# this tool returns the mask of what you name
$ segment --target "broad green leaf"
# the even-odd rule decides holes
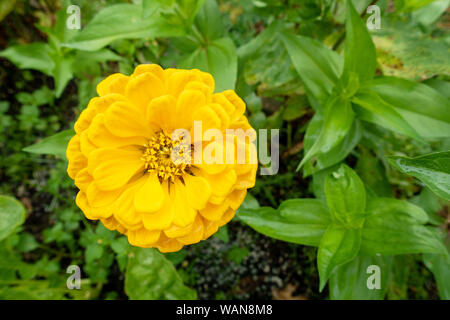
[[[434,193],[427,187],[424,187],[418,195],[411,198],[409,201],[425,210],[426,213],[428,214],[429,222],[434,225],[439,226],[443,224],[445,220],[439,213],[445,206],[447,202],[439,197]]]
[[[0,22],[13,10],[15,6],[16,0],[4,0],[0,2]]]
[[[218,6],[216,0],[206,0],[198,1],[205,4],[200,8],[195,19],[195,25],[198,30],[202,35],[203,39],[208,40],[212,40],[222,38],[224,35],[224,28],[220,11]]]
[[[361,237],[362,229],[349,229],[337,224],[331,224],[325,232],[321,240],[318,251],[317,261],[320,280],[319,290],[322,291],[333,270],[337,267],[353,260],[357,255],[359,251],[361,243]]]
[[[430,37],[428,32],[424,33],[419,26],[410,21],[401,19],[392,21],[384,19],[382,23],[382,29],[373,34],[373,39],[377,48],[379,67],[385,76],[394,76],[409,79],[415,81],[423,81],[423,79],[431,78],[437,75],[446,75],[450,74],[450,56],[448,53],[448,45],[443,37],[436,36]]]
[[[74,62],[73,58],[58,56],[55,60],[55,67],[52,74],[53,74],[55,85],[55,95],[57,98],[60,97],[67,84],[73,77],[73,72],[72,67]]]
[[[215,80],[215,91],[220,92],[229,89],[234,89],[237,75],[237,59],[236,50],[233,42],[230,38],[226,37],[209,42],[206,48],[199,48],[182,60],[179,64],[180,67],[185,68],[197,68],[203,71],[211,73]]]
[[[239,47],[237,51],[238,54],[240,70],[247,85],[257,85],[257,91],[259,96],[277,96],[281,95],[294,96],[300,96],[304,97],[305,90],[303,84],[299,83],[299,77],[298,73],[292,65],[291,59],[279,35],[292,26],[281,21],[274,21],[268,27],[249,42]]]
[[[134,39],[160,37],[181,36],[185,31],[178,26],[170,24],[160,16],[155,16],[151,18],[142,19],[142,5],[132,4],[117,4],[105,8],[96,15],[71,42],[64,44],[65,46],[81,50],[94,51],[104,47],[114,41],[120,39]]]
[[[373,78],[377,64],[375,47],[365,24],[356,11],[351,1],[347,0],[346,13],[346,34],[343,77],[344,83],[348,82],[351,73],[355,73],[358,77],[360,81],[369,80]]]
[[[436,230],[430,227],[424,226],[428,219],[427,214],[420,208],[408,202],[389,198],[368,198],[366,210],[367,215],[365,220],[361,246],[361,253],[369,255],[382,254],[390,255],[416,253],[446,253],[446,249],[441,242]]]
[[[363,182],[368,196],[389,197],[393,197],[392,189],[387,177],[385,168],[382,164],[378,157],[372,154],[371,150],[361,147],[359,150],[358,161],[355,170]]]
[[[396,9],[399,11],[410,12],[421,8],[428,5],[437,0],[397,0],[395,3]]]
[[[443,300],[450,300],[450,255],[427,254],[423,254],[423,259],[424,263],[432,272],[436,281],[440,297]]]
[[[354,113],[351,107],[351,103],[346,99],[339,96],[332,96],[330,98],[325,106],[325,111],[323,125],[322,129],[317,139],[310,149],[305,151],[306,154],[297,168],[298,170],[306,163],[319,154],[326,154],[340,143],[348,133],[352,126],[354,121]]]
[[[341,74],[342,68],[342,58],[335,52],[325,46],[319,41],[306,37],[293,35],[287,32],[283,32],[281,37],[291,58],[293,64],[309,93],[317,101],[324,103],[327,99]]]
[[[377,124],[394,131],[409,136],[418,140],[422,140],[414,128],[410,126],[408,122],[404,120],[402,116],[396,111],[394,107],[386,102],[375,92],[367,90],[362,90],[355,95],[351,101],[357,105],[354,108],[357,117],[363,120]]]
[[[420,23],[424,25],[430,25],[436,21],[446,10],[450,4],[450,0],[435,0],[429,4],[417,10],[412,13],[412,18]]]
[[[329,174],[326,179],[324,188],[326,200],[332,216],[333,216],[341,223],[347,226],[361,227],[364,220],[363,217],[366,205],[366,194],[364,185],[359,177],[351,168],[344,164],[342,164],[339,169]]]
[[[164,256],[155,249],[151,248],[135,248],[129,258],[125,278],[125,291],[129,298],[133,300],[189,300],[196,299],[196,292],[184,285],[182,280],[171,262],[167,260]]]
[[[450,99],[450,82],[434,78],[433,79],[429,79],[423,82],[425,84],[431,87],[437,91],[448,99]]]
[[[16,228],[24,223],[26,216],[25,208],[19,201],[12,197],[8,196],[0,195],[0,241],[4,239],[14,232]]]
[[[330,298],[334,300],[382,300],[385,296],[391,271],[392,261],[392,257],[386,256],[358,256],[358,257],[344,265],[339,266],[330,276],[329,283]],[[373,273],[379,271],[379,282],[380,288],[369,289],[368,283],[371,279],[370,276],[377,276]],[[374,271],[369,267],[375,266]]]
[[[32,69],[40,71],[48,75],[51,75],[54,68],[55,64],[50,55],[52,50],[48,44],[39,42],[25,45],[19,45],[10,47],[0,52],[0,56],[8,59],[15,64],[18,68],[23,69]]]
[[[56,155],[64,159],[68,142],[75,133],[72,129],[68,129],[46,138],[34,144],[23,149],[23,151],[39,154],[49,154]]]
[[[420,156],[419,157],[411,158],[396,156],[392,156],[388,157],[389,162],[403,173],[411,175],[422,181],[424,183],[435,193],[442,198],[450,201],[450,151],[446,151],[444,152],[438,152]]]
[[[303,171],[304,176],[308,176],[322,170],[332,166],[344,160],[347,156],[356,146],[361,138],[362,130],[360,123],[356,118],[351,128],[345,138],[328,152],[323,154],[320,154],[315,157],[314,166],[310,163],[305,164]],[[323,117],[320,113],[316,113],[309,123],[304,138],[304,143],[305,151],[309,150],[315,142],[320,133],[323,122]]]
[[[318,246],[321,238],[327,227],[330,223],[330,219],[327,207],[324,203],[316,199],[291,199],[283,202],[277,210],[269,207],[262,207],[255,209],[239,209],[239,218],[257,231],[272,238],[304,245]]]
[[[447,98],[429,86],[404,79],[392,77],[380,77],[364,84],[374,91],[385,101],[389,104],[395,107],[396,111],[423,137],[446,137],[450,136],[450,103]]]

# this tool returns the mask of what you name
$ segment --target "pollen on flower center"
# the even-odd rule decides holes
[[[191,146],[183,143],[183,137],[179,136],[177,139],[173,139],[168,135],[162,131],[155,134],[155,136],[150,139],[146,145],[141,159],[145,162],[145,168],[146,172],[156,172],[160,180],[165,180],[169,179],[173,182],[177,178],[188,172],[191,161]]]

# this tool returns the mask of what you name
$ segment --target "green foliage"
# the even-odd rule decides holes
[[[11,197],[5,196],[0,196],[0,241],[4,239],[14,232],[16,228],[24,223],[26,215],[25,209],[21,203],[15,199]]]
[[[170,300],[179,299],[188,300],[196,298],[195,291],[185,286],[171,263],[160,253],[154,249],[148,249],[138,248],[133,250],[128,263],[125,281],[125,290],[130,299],[135,299],[139,300],[146,299],[166,299]]]
[[[409,158],[397,156],[390,156],[388,159],[391,164],[404,173],[414,176],[425,183],[432,191],[445,200],[450,201],[450,151],[446,152],[438,152],[413,158]]]
[[[23,151],[40,154],[49,154],[56,155],[62,158],[65,158],[65,156],[67,145],[71,137],[75,134],[74,130],[70,129],[61,132],[50,137],[48,137],[37,143],[28,147],[24,148]]]

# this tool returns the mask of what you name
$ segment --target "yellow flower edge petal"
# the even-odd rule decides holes
[[[243,164],[237,161],[237,150],[251,151],[255,149],[252,139],[246,139],[228,150],[225,142],[238,140],[228,129],[253,130],[244,114],[246,103],[232,90],[214,93],[214,79],[210,74],[199,70],[165,69],[155,64],[138,65],[131,75],[112,74],[97,85],[98,97],[93,97],[74,125],[76,134],[69,142],[66,153],[69,162],[67,172],[79,189],[76,203],[88,219],[101,221],[108,229],[118,231],[126,236],[131,245],[146,248],[156,248],[162,252],[175,252],[183,247],[206,239],[231,220],[244,199],[248,189],[254,185],[257,169],[257,161]],[[195,163],[198,150],[207,157]],[[225,137],[223,141],[215,141],[217,132]],[[195,129],[195,121],[200,121],[203,126],[199,130]],[[213,135],[205,134],[209,128],[216,131]]]

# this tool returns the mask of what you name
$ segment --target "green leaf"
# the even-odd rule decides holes
[[[442,198],[450,202],[450,151],[443,152],[438,152],[420,156],[419,157],[411,158],[396,156],[389,156],[387,161],[402,172],[413,176],[425,183],[433,192]]]
[[[229,242],[229,238],[227,226],[226,225],[222,227],[214,234],[215,237],[219,239],[225,243],[227,243]]]
[[[368,198],[366,210],[368,214],[365,220],[361,246],[361,253],[369,255],[382,254],[391,255],[417,253],[441,253],[446,254],[447,251],[439,239],[438,233],[434,228],[423,226],[428,220],[427,214],[420,208],[409,202],[390,198]]]
[[[322,291],[333,270],[338,266],[349,262],[355,258],[359,251],[361,243],[361,237],[362,229],[348,229],[340,225],[335,224],[331,224],[327,229],[322,238],[319,246],[317,260],[320,282],[319,290]]]
[[[156,249],[146,248],[135,248],[132,255],[129,257],[125,280],[125,291],[129,298],[133,300],[189,300],[196,299],[196,292],[185,286],[173,265],[160,253]]]
[[[90,243],[86,248],[85,253],[86,263],[89,264],[101,258],[103,254],[104,251],[103,246],[97,243]]]
[[[423,254],[423,259],[424,263],[432,272],[436,281],[439,293],[441,300],[450,300],[450,255],[427,254]]]
[[[364,220],[364,215],[366,204],[366,194],[364,185],[359,177],[351,168],[344,164],[342,164],[339,169],[328,175],[325,182],[325,195],[331,215],[335,217],[338,221],[346,226],[353,227],[361,227]]]
[[[339,96],[332,96],[325,106],[325,112],[323,126],[318,138],[309,150],[305,150],[305,155],[296,170],[298,170],[306,163],[319,154],[326,154],[340,143],[345,137],[347,135],[353,124],[354,114],[349,101]]]
[[[349,153],[353,150],[360,140],[362,135],[362,128],[360,122],[356,119],[353,123],[351,128],[345,138],[329,151],[326,153],[320,154],[315,157],[314,166],[310,162],[305,164],[303,171],[304,176],[308,176],[322,170],[330,167],[340,162],[346,158]],[[323,123],[323,117],[320,113],[316,113],[309,123],[304,138],[304,144],[305,150],[309,150],[315,142],[320,133]]]
[[[293,35],[287,32],[282,32],[281,36],[294,66],[305,85],[309,94],[316,100],[323,103],[327,100],[341,73],[342,69],[342,58],[335,52],[325,46],[319,41],[306,37]]]
[[[420,23],[424,25],[430,25],[436,21],[446,10],[449,6],[450,0],[436,0],[431,3],[417,10],[412,13],[412,18]]]
[[[226,255],[227,259],[239,265],[249,254],[250,253],[249,249],[245,248],[238,247],[234,247],[228,251]]]
[[[160,16],[156,16],[146,19],[142,19],[142,5],[132,4],[117,4],[103,8],[71,42],[63,44],[64,46],[81,50],[94,51],[104,47],[114,41],[120,39],[134,39],[160,37],[181,36],[185,32],[179,26],[168,23]]]
[[[206,48],[200,47],[183,59],[178,65],[182,68],[197,68],[203,71],[211,73],[215,80],[215,91],[220,92],[229,89],[234,89],[237,76],[237,59],[236,50],[233,42],[230,38],[226,37],[209,42]]]
[[[19,201],[12,197],[8,196],[0,195],[0,241],[6,238],[10,235],[21,225],[25,222],[26,214],[25,208]]]
[[[347,84],[351,73],[355,73],[358,77],[360,81],[368,80],[372,79],[375,73],[377,63],[376,60],[376,50],[367,28],[365,24],[356,11],[351,1],[347,0],[346,13],[346,31],[345,52],[344,59],[343,82]]]
[[[195,19],[195,25],[198,29],[198,30],[202,35],[204,39],[211,40],[222,38],[224,35],[224,28],[220,11],[218,6],[216,0],[197,1],[205,4],[200,8]]]
[[[362,90],[355,95],[352,99],[353,104],[354,103],[358,105],[354,107],[355,112],[360,119],[377,124],[394,131],[409,136],[418,140],[422,140],[414,128],[410,126],[408,122],[396,111],[394,107],[385,101],[375,92],[367,90]]]
[[[65,155],[68,142],[75,133],[73,129],[69,129],[58,133],[52,136],[45,138],[37,143],[27,147],[22,150],[24,151],[39,154],[49,154],[58,156],[65,159]]]
[[[331,221],[329,215],[328,210],[325,204],[319,200],[315,199],[291,199],[283,202],[277,210],[269,207],[263,207],[256,209],[239,209],[239,218],[257,231],[267,236],[284,241],[305,245],[318,246],[322,236]]]
[[[392,263],[392,257],[386,256],[358,256],[357,258],[347,263],[336,268],[330,277],[329,284],[330,298],[334,300],[382,300],[385,296],[391,271]],[[371,266],[375,266],[379,267],[380,275],[380,288],[369,289],[368,284],[369,277],[372,275],[369,268]]]
[[[49,45],[45,43],[37,42],[32,44],[12,46],[0,52],[0,56],[8,59],[15,64],[18,68],[23,69],[32,69],[40,71],[48,75],[51,75],[54,68],[55,64],[50,55],[51,51],[52,51]]]
[[[450,136],[450,104],[449,100],[434,89],[426,85],[404,79],[392,77],[380,77],[364,84],[377,93],[381,98],[389,104],[395,107],[396,111],[423,137],[446,137]]]

